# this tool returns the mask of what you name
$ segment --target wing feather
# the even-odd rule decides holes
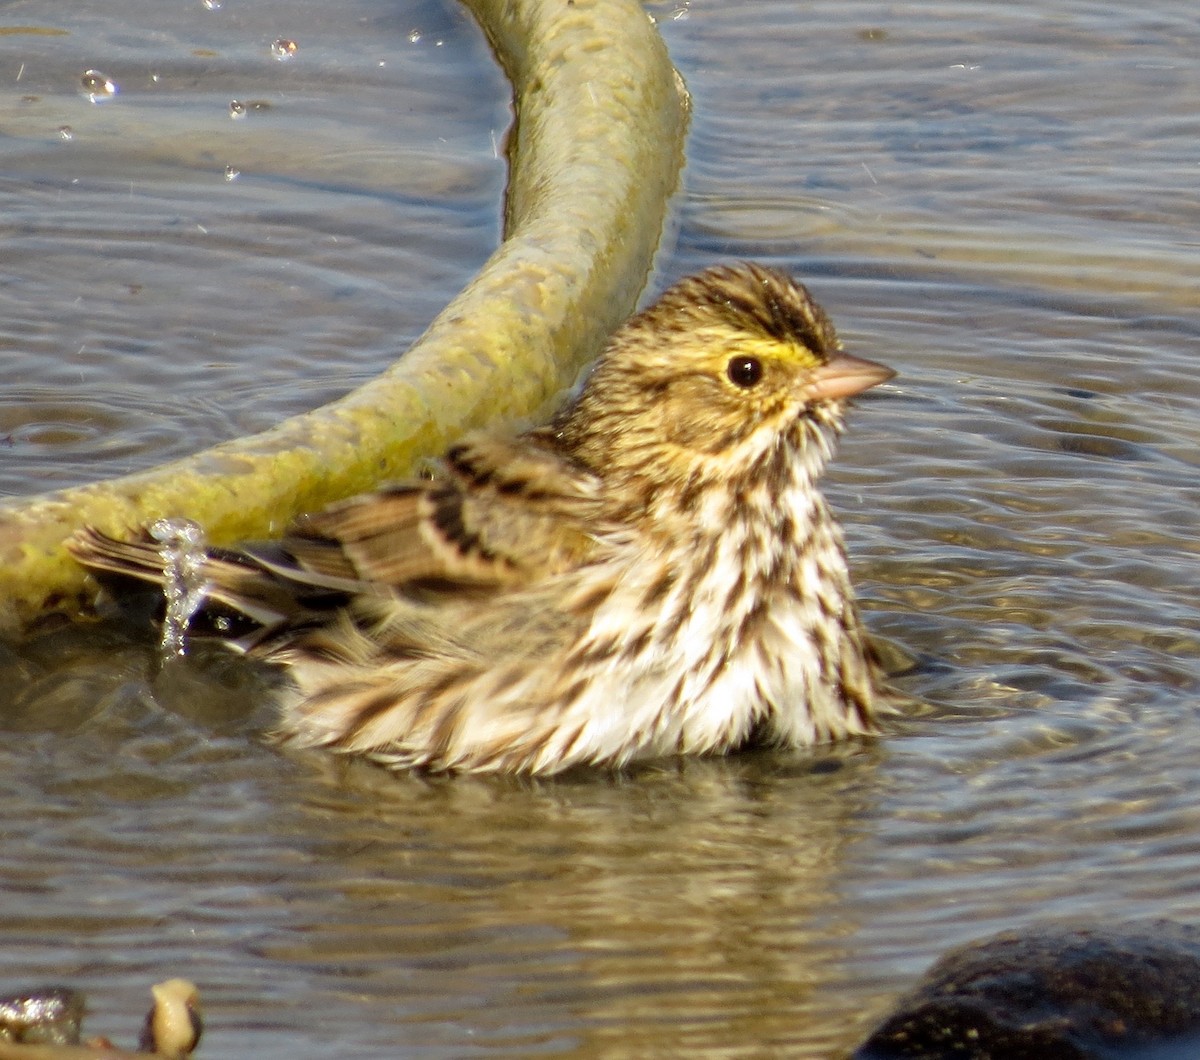
[[[534,581],[583,561],[595,544],[589,531],[599,507],[599,479],[558,452],[550,434],[538,432],[516,438],[470,437],[452,448],[431,479],[395,484],[300,518],[280,542],[209,550],[203,569],[209,600],[265,626],[301,624],[357,597],[495,592]],[[87,527],[67,543],[77,560],[94,570],[161,584],[164,577],[161,547],[146,536],[124,542]]]
[[[300,520],[282,544],[302,568],[396,588],[430,585],[479,589],[502,588],[564,569],[583,560],[594,545],[588,529],[599,507],[599,483],[595,476],[569,461],[547,444],[530,444],[536,436],[507,440],[475,435],[451,448],[433,480],[398,485],[352,499]]]

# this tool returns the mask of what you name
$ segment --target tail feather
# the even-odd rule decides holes
[[[271,556],[264,547],[262,558],[252,552],[209,547],[200,572],[206,585],[203,612],[233,615],[261,627],[272,627],[315,612],[324,612],[344,605],[352,591],[361,587],[345,580],[316,576],[287,565],[284,558]],[[165,578],[163,546],[146,536],[132,540],[119,540],[91,527],[84,527],[67,540],[67,549],[83,565],[97,574],[130,578],[162,588]]]

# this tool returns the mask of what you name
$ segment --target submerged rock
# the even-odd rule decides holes
[[[1114,1060],[1122,1059],[1193,1060],[1200,1055],[1200,928],[1167,921],[1149,921],[1113,927],[1073,926],[1004,933],[950,952],[933,965],[924,978],[854,1054],[854,1060]]]
[[[83,996],[77,991],[61,986],[48,986],[25,991],[0,997],[0,1042],[34,1044],[72,1045],[78,1043],[85,1006]]]

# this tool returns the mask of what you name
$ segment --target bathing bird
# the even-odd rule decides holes
[[[232,645],[287,674],[279,694],[278,737],[290,744],[364,756],[390,767],[444,771],[552,774],[577,766],[618,767],[656,756],[723,753],[753,743],[798,747],[872,733],[887,693],[852,590],[842,532],[818,486],[851,398],[893,377],[891,369],[843,351],[829,318],[802,284],[777,269],[741,263],[714,266],[678,282],[614,333],[578,391],[547,424],[528,430],[471,433],[450,447],[430,477],[391,484],[299,518],[278,544],[209,549],[200,563],[206,610],[241,623]],[[163,582],[162,546],[146,538],[124,541],[87,528],[69,543],[76,558],[95,571]]]

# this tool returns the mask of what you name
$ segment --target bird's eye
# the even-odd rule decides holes
[[[744,389],[748,389],[758,384],[763,376],[763,364],[758,358],[750,356],[737,356],[730,359],[726,369],[727,378],[735,385]]]

